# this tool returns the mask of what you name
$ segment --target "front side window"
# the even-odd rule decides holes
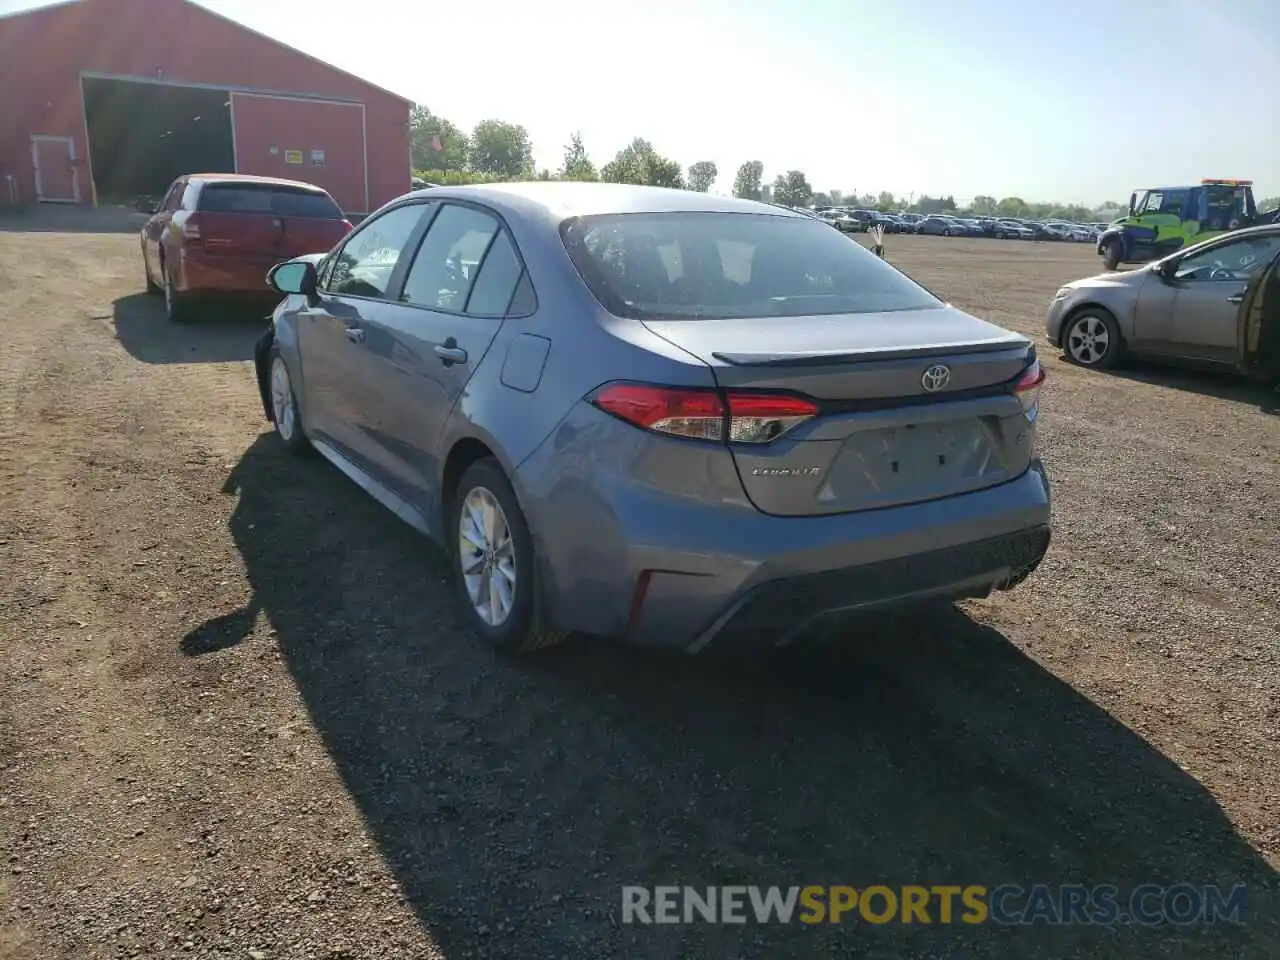
[[[845,314],[926,309],[942,305],[931,294],[880,258],[814,219],[760,214],[681,212],[677,213],[595,215],[566,220],[560,229],[568,252],[584,281],[602,304],[615,315],[646,319],[713,319]]]
[[[423,204],[410,204],[394,208],[361,224],[332,259],[322,287],[332,294],[381,299],[385,297],[391,276],[426,208]]]
[[[1182,281],[1209,281],[1248,282],[1275,259],[1280,253],[1280,235],[1270,235],[1238,239],[1183,258],[1178,263],[1175,279]]]

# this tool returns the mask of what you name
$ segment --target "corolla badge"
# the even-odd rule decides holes
[[[821,471],[821,467],[814,465],[794,467],[757,467],[752,470],[752,476],[769,477],[802,477],[817,476]]]
[[[950,380],[951,374],[950,368],[942,364],[935,364],[925,370],[921,378],[921,385],[926,392],[936,392],[946,387]]]

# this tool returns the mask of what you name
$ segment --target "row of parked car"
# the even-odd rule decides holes
[[[1006,217],[963,217],[951,214],[885,213],[878,211],[841,207],[820,207],[813,210],[817,216],[844,232],[859,233],[878,225],[888,233],[914,233],[947,236],[978,236],[991,238],[1073,242],[1095,242],[1106,224],[1079,224],[1056,219],[1040,220]]]

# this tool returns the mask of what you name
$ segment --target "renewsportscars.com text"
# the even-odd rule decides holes
[[[1244,923],[1245,889],[1241,884],[1227,890],[1214,886],[1183,884],[1168,886],[1146,884],[1124,894],[1115,886],[1049,885],[987,887],[983,885],[884,886],[735,886],[713,887],[671,886],[627,886],[622,888],[622,919],[624,923],[658,924],[703,923],[739,924],[748,922],[821,924],[846,922],[920,924],[1074,925]]]

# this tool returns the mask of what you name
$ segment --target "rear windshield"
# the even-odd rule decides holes
[[[683,212],[651,214],[615,214],[571,218],[561,226],[568,253],[590,290],[612,314],[640,319],[714,319],[825,315],[925,309],[940,306],[940,302],[912,280],[846,236],[813,219],[762,214]]]
[[[253,213],[292,217],[323,219],[342,219],[342,213],[334,201],[326,193],[297,188],[268,184],[215,183],[205,185],[201,191],[198,206],[199,210],[208,212]]]

